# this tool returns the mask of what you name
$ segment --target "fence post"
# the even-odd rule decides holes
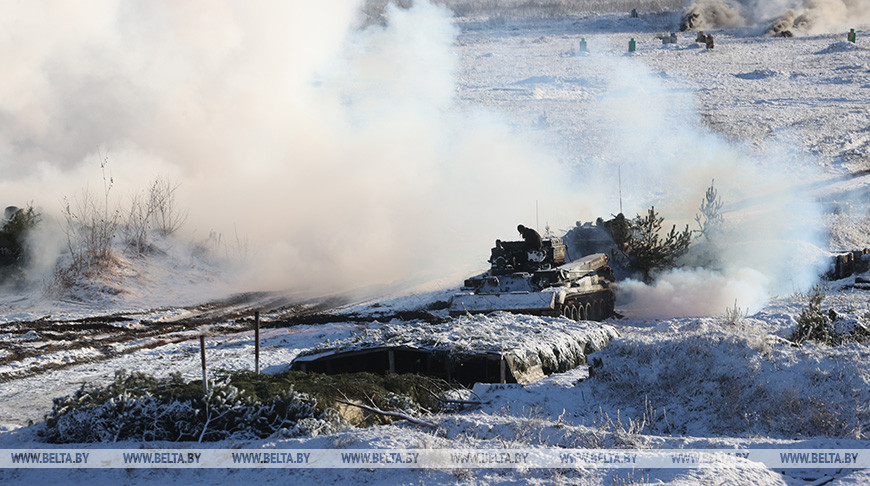
[[[255,370],[256,374],[260,374],[260,316],[259,311],[255,311],[255,327],[254,331],[255,343]]]
[[[205,348],[205,336],[200,334],[201,359],[201,363],[203,380],[203,384],[204,394],[208,396],[207,368]]]

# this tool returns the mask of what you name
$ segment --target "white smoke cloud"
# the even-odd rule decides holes
[[[89,2],[0,3],[0,16],[17,19],[1,35],[20,41],[0,43],[7,81],[0,86],[0,191],[12,205],[30,201],[49,211],[87,187],[103,190],[98,161],[108,153],[114,196],[124,199],[156,176],[179,182],[178,206],[189,213],[187,230],[196,239],[212,230],[248,241],[250,279],[239,285],[337,290],[468,271],[469,261],[482,263],[493,240],[512,236],[517,223],[534,223],[536,203],[558,209],[568,221],[543,218],[555,227],[613,208],[612,166],[620,164],[628,216],[653,204],[672,222],[691,222],[705,188],[715,179],[734,228],[722,246],[720,268],[663,276],[660,288],[637,286],[632,296],[687,313],[719,313],[737,297],[741,306],[753,305],[767,294],[802,288],[812,280],[814,268],[789,263],[818,243],[818,215],[813,202],[802,195],[788,157],[775,150],[759,156],[733,146],[702,128],[691,96],[664,90],[657,78],[636,64],[600,57],[589,58],[614,74],[614,85],[595,110],[602,118],[587,122],[600,133],[584,160],[596,160],[598,168],[571,172],[492,113],[456,103],[456,29],[448,10],[419,1],[410,9],[386,8],[386,22],[359,30],[359,5],[341,0],[315,2],[147,1],[93,0]],[[695,290],[692,308],[667,304]]]
[[[785,31],[809,34],[833,33],[846,31],[850,28],[863,28],[870,25],[870,4],[864,0],[693,0],[686,9],[681,22],[681,30],[699,30],[741,26],[751,26],[763,28],[773,33]]]
[[[736,304],[740,309],[756,311],[763,307],[769,300],[769,278],[763,273],[751,268],[740,268],[723,272],[700,269],[677,269],[661,276],[653,283],[648,285],[635,280],[628,280],[619,284],[619,291],[625,294],[620,298],[628,304],[624,311],[634,316],[649,318],[668,318],[682,316],[700,316],[715,315]]]
[[[11,21],[3,30],[5,80],[0,89],[0,190],[12,205],[29,201],[49,212],[59,210],[63,197],[78,195],[83,187],[103,192],[99,161],[108,154],[113,197],[123,201],[157,175],[179,183],[177,206],[188,213],[187,231],[200,240],[212,231],[248,242],[250,279],[245,286],[341,289],[443,273],[456,266],[484,260],[495,235],[512,234],[520,216],[534,215],[535,200],[560,200],[552,207],[565,207],[570,194],[552,185],[555,160],[514,135],[506,124],[487,112],[459,108],[456,101],[454,37],[458,34],[448,10],[419,1],[410,9],[387,7],[386,22],[360,30],[360,3],[341,0],[311,2],[187,0],[183,1],[92,0],[83,2],[50,1],[0,4],[0,16]],[[506,195],[520,180],[527,190]]]
[[[621,166],[626,217],[644,213],[653,204],[668,226],[698,228],[695,219],[706,189],[712,182],[724,203],[725,226],[712,245],[701,247],[712,259],[686,258],[687,267],[657,276],[655,283],[627,282],[620,285],[619,302],[634,317],[662,317],[718,315],[736,302],[742,308],[757,312],[771,297],[808,289],[816,280],[825,260],[826,238],[821,207],[805,187],[806,182],[820,178],[818,165],[783,145],[770,140],[760,152],[731,142],[712,132],[702,123],[693,96],[684,92],[667,89],[659,78],[641,64],[598,57],[602,71],[614,72],[613,83],[592,113],[598,113],[600,118],[590,121],[590,126],[600,127],[599,138],[604,140],[596,156],[608,164]]]

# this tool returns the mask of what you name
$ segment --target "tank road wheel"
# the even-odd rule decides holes
[[[585,305],[583,315],[583,320],[588,320],[590,319],[591,311],[591,304],[587,302]]]
[[[569,318],[575,321],[579,320],[578,319],[579,310],[577,306],[573,305],[571,306],[570,307],[570,311]]]

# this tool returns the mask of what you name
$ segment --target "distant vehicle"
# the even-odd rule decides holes
[[[591,254],[571,262],[566,262],[566,247],[560,238],[544,239],[541,250],[530,249],[526,241],[515,241],[505,242],[497,240],[490,257],[491,268],[486,272],[466,280],[461,290],[452,297],[449,308],[452,316],[499,311],[546,316],[564,316],[574,320],[603,320],[614,315],[613,271],[608,265],[608,256],[603,253]]]

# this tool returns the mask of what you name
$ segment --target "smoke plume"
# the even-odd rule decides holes
[[[578,218],[605,215],[614,208],[616,165],[621,167],[626,214],[630,216],[654,204],[670,223],[691,223],[706,188],[713,179],[726,205],[730,229],[716,247],[717,266],[659,277],[660,286],[624,285],[642,315],[718,314],[737,297],[740,306],[756,306],[770,294],[804,288],[816,277],[806,252],[820,245],[818,208],[799,186],[804,165],[779,147],[758,155],[732,145],[703,128],[690,95],[667,91],[645,67],[599,55],[588,60],[613,75],[613,85],[590,112],[601,118],[586,121],[591,132],[580,167],[568,167],[529,136],[521,136],[496,114],[456,101],[456,28],[448,10],[421,1],[406,9],[389,5],[375,23],[361,16],[358,4],[340,0],[315,2],[153,1],[92,0],[87,2],[0,3],[1,18],[12,19],[3,31],[4,84],[0,85],[0,190],[12,205],[30,202],[48,212],[57,212],[64,197],[75,197],[86,186],[101,194],[105,187],[100,162],[106,160],[112,198],[125,199],[156,176],[178,182],[177,205],[188,213],[186,236],[198,241],[217,234],[246,254],[247,280],[238,280],[240,288],[299,288],[326,291],[467,273],[484,264],[494,238],[512,238],[518,222],[532,226],[539,206],[542,221],[563,229]]]
[[[0,87],[0,191],[11,205],[31,202],[47,213],[57,213],[64,197],[75,197],[86,186],[101,196],[105,186],[99,164],[106,159],[112,199],[123,200],[158,176],[178,183],[177,205],[189,214],[185,227],[189,238],[204,240],[211,234],[245,255],[250,278],[239,285],[335,290],[467,270],[470,262],[483,262],[495,237],[513,237],[517,223],[533,223],[536,200],[564,209],[568,194],[552,184],[555,159],[514,135],[508,125],[486,111],[460,107],[456,102],[454,39],[457,33],[449,10],[418,1],[411,8],[387,7],[382,20],[372,23],[362,15],[359,3],[340,0],[311,2],[186,0],[182,1],[91,0],[2,3],[4,83]],[[521,180],[526,191],[504,195]]]
[[[768,33],[775,34],[788,32],[792,33],[816,34],[842,32],[852,28],[860,28],[870,25],[870,4],[863,0],[695,0],[687,8],[681,20],[680,30],[693,30],[716,29],[726,27],[747,26],[765,29]]]
[[[637,281],[621,282],[617,295],[619,307],[634,317],[663,317],[716,315],[735,305],[755,313],[773,296],[807,289],[816,281],[825,259],[826,238],[821,207],[803,185],[820,177],[818,165],[783,143],[771,140],[760,150],[752,150],[712,132],[701,122],[693,96],[667,89],[660,78],[643,65],[601,57],[598,69],[613,73],[613,82],[592,112],[600,116],[588,123],[601,129],[596,138],[604,141],[600,147],[590,148],[594,157],[607,165],[593,172],[611,173],[614,165],[620,166],[625,216],[630,218],[654,205],[668,227],[699,229],[695,219],[707,189],[712,183],[722,200],[724,224],[711,241],[699,237],[693,251],[683,259],[684,268],[658,275],[650,285]]]

